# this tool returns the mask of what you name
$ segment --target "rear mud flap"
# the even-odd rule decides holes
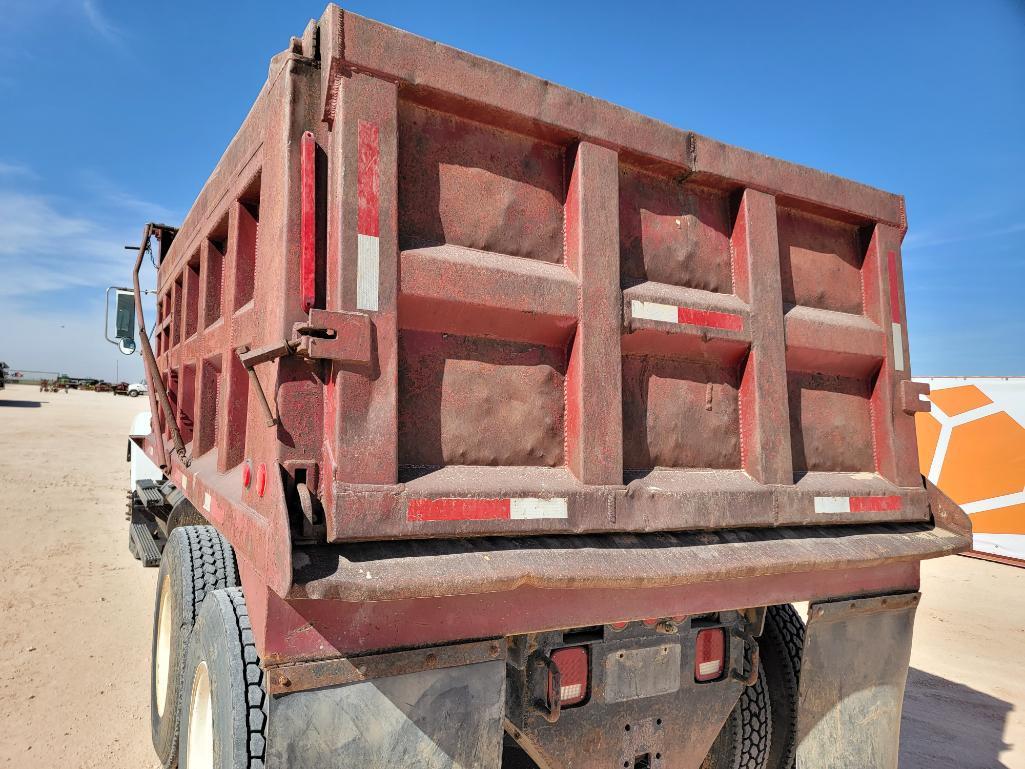
[[[505,684],[505,662],[498,660],[469,665],[415,672],[367,681],[302,691],[270,699],[267,729],[267,769],[394,769],[398,767],[421,767],[425,769],[498,769],[501,762]]]
[[[903,699],[910,655],[914,617],[920,596],[917,592],[882,597],[815,603],[810,606],[801,666],[799,695],[797,769],[897,769],[899,734]]]

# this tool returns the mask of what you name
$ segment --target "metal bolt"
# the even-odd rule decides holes
[[[290,679],[284,674],[282,673],[277,675],[277,684],[282,687],[290,687],[291,683]]]
[[[489,652],[490,656],[495,657],[499,655],[500,651],[498,644],[492,644],[489,648]]]
[[[436,666],[437,662],[437,657],[434,653],[430,653],[426,655],[425,660],[427,667],[432,668]]]
[[[661,620],[656,626],[656,632],[667,634],[675,634],[678,630],[678,624],[671,620]]]

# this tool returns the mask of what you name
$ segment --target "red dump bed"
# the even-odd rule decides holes
[[[157,356],[191,464],[169,455],[170,425],[149,449],[172,463],[172,478],[279,592],[290,588],[293,543],[579,533],[722,530],[929,521],[930,509],[918,470],[913,412],[922,408],[909,368],[899,248],[905,229],[903,198],[823,173],[744,151],[332,7],[271,64],[268,81],[160,264]]]

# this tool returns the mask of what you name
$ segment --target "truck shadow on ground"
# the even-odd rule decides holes
[[[0,399],[0,408],[4,407],[21,408],[36,408],[40,407],[42,403],[48,403],[48,401],[24,400],[8,400]]]
[[[909,672],[903,710],[899,766],[904,769],[998,769],[1006,765],[1000,761],[1000,753],[1010,747],[1003,739],[1005,723],[1013,708],[1012,704],[965,686],[911,667]]]

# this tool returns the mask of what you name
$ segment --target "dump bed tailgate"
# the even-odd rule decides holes
[[[379,375],[337,370],[330,392],[332,481],[326,495],[328,541],[566,532],[641,531],[926,520],[928,509],[917,468],[912,412],[922,407],[909,377],[900,270],[902,199],[842,179],[738,150],[347,13],[321,28],[321,57],[340,56],[357,73],[337,79],[339,104],[328,160],[345,186],[329,203],[337,229],[340,305],[372,315]]]

